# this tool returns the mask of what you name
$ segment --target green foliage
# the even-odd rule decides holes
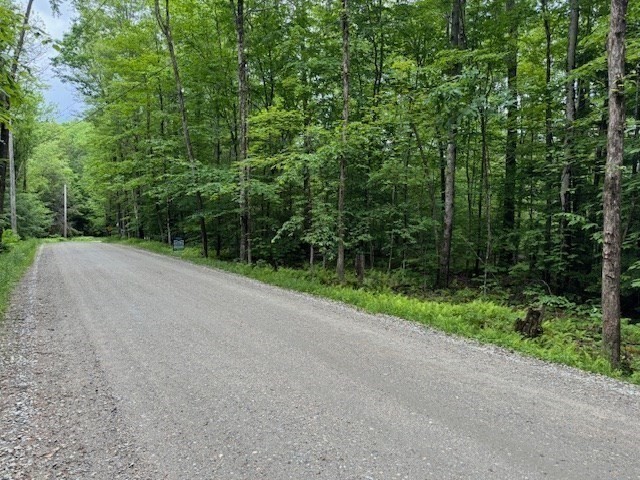
[[[95,227],[90,219],[93,214],[95,220],[99,213],[94,213],[94,207],[85,192],[84,170],[87,151],[87,137],[90,133],[90,125],[83,122],[75,122],[61,125],[45,120],[38,121],[37,116],[41,114],[36,107],[28,111],[25,103],[16,113],[23,119],[16,131],[16,145],[19,153],[16,157],[18,176],[17,180],[18,189],[16,201],[19,233],[25,238],[36,237],[45,237],[51,234],[62,234],[63,226],[63,193],[65,184],[68,190],[68,217],[71,234],[82,232],[93,233]]]
[[[16,234],[10,229],[7,229],[2,232],[1,243],[10,249],[12,247],[16,245],[20,240],[20,236]]]
[[[12,60],[11,49],[15,43],[15,38],[19,22],[19,18],[14,4],[5,0],[0,0],[0,18],[2,18],[2,22],[0,22],[0,100],[0,124],[7,124],[11,121],[12,117],[11,113],[7,106],[5,99],[10,97],[17,105],[21,92],[21,85],[11,76],[11,68]]]
[[[69,185],[72,232],[167,241],[178,233],[193,244],[204,218],[210,247],[220,259],[233,260],[239,257],[241,191],[246,187],[253,260],[264,266],[294,267],[323,264],[327,270],[314,269],[312,280],[342,292],[330,275],[338,250],[338,206],[339,164],[346,163],[344,222],[347,266],[364,254],[366,270],[363,280],[348,272],[347,284],[383,295],[403,294],[431,299],[452,298],[471,305],[477,297],[511,305],[544,304],[556,317],[566,313],[595,321],[600,287],[602,232],[601,198],[607,119],[606,39],[608,26],[608,3],[596,0],[581,8],[577,50],[578,68],[567,74],[568,2],[537,2],[516,0],[510,10],[499,0],[464,2],[464,45],[454,49],[450,37],[451,2],[437,0],[390,2],[353,1],[350,5],[351,45],[349,124],[342,129],[341,41],[338,4],[316,0],[248,1],[246,26],[249,85],[249,158],[239,163],[236,31],[232,11],[227,0],[170,0],[173,35],[196,164],[187,159],[172,69],[149,2],[134,3],[108,0],[98,9],[79,3],[72,28],[59,45],[58,68],[86,96],[86,121],[59,126],[45,122],[33,124],[28,108],[15,129],[21,152],[19,174],[29,176],[21,202],[23,235],[61,234],[61,186]],[[625,315],[639,316],[640,256],[640,142],[637,71],[627,77],[627,123],[623,175],[623,305]],[[478,338],[494,338],[528,352],[541,346],[507,335],[507,321],[491,327],[476,313],[467,317],[453,310],[444,315],[413,312],[453,331],[461,329]],[[432,291],[442,279],[446,158],[456,152],[454,212],[449,291]],[[634,4],[629,8],[628,65],[636,71],[640,60],[640,8]],[[557,333],[546,354],[580,364],[567,332]],[[577,85],[575,121],[567,126],[567,81]],[[567,208],[560,202],[561,176],[570,169]],[[510,79],[506,61],[513,54],[517,62],[517,78]],[[9,43],[16,26],[0,31],[0,46]],[[246,185],[240,186],[241,172],[251,171]],[[508,149],[516,164],[507,168]],[[204,199],[201,212],[195,196]]]
[[[11,248],[5,251],[0,251],[0,321],[3,320],[7,309],[11,292],[24,273],[33,261],[38,243],[34,240],[20,241],[13,235],[5,231],[2,238],[2,244],[11,245]]]
[[[48,236],[53,219],[53,215],[51,211],[39,197],[36,193],[17,193],[16,206],[19,231],[22,237],[27,238],[41,238]]]

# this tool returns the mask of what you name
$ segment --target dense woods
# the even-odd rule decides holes
[[[61,184],[70,184],[72,229],[77,232],[172,241],[177,235],[222,259],[300,267],[321,265],[362,284],[383,274],[397,290],[410,291],[465,287],[512,292],[522,303],[542,295],[562,296],[576,302],[597,304],[600,298],[603,242],[603,186],[607,177],[607,135],[612,101],[621,109],[619,180],[620,194],[621,295],[623,315],[637,317],[640,294],[640,3],[630,1],[626,20],[626,56],[612,97],[606,49],[611,6],[608,0],[260,0],[76,1],[77,16],[71,30],[58,46],[57,70],[80,89],[88,106],[84,121],[61,126],[37,121],[37,99],[18,107],[25,121],[16,126],[18,194],[22,234],[59,233]],[[0,0],[3,18],[17,17],[0,29],[0,49],[7,53],[20,25],[18,9]],[[5,92],[12,79],[2,76],[0,85]],[[4,162],[0,187],[6,186]]]

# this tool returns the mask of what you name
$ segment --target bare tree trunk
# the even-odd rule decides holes
[[[385,58],[385,24],[383,18],[384,7],[383,0],[377,0],[375,5],[376,11],[376,18],[373,20],[380,30],[379,41],[375,32],[371,32],[371,42],[373,49],[374,74],[373,83],[373,102],[376,107],[379,103],[379,96],[382,86]]]
[[[485,191],[486,203],[486,228],[487,232],[485,253],[484,258],[483,285],[483,292],[486,296],[487,291],[489,264],[492,248],[491,204],[490,175],[490,166],[487,136],[487,117],[486,110],[483,106],[481,113],[482,158],[483,174],[483,187]]]
[[[246,162],[248,155],[248,113],[249,107],[248,100],[249,92],[248,85],[247,62],[245,47],[245,27],[244,0],[238,0],[236,5],[235,0],[230,0],[234,15],[237,39],[238,85],[239,128],[238,139],[239,144],[238,161],[240,165],[239,192],[241,234],[240,235],[240,261],[252,264],[251,243],[250,210],[249,182],[250,178],[250,167]]]
[[[20,58],[24,45],[24,41],[26,33],[27,28],[29,23],[31,11],[32,10],[33,0],[29,0],[26,9],[18,41],[13,57],[13,61],[11,69],[11,77],[15,82]]]
[[[349,21],[348,0],[342,0],[341,24],[342,32],[342,73],[343,95],[342,132],[342,152],[340,156],[340,166],[338,196],[338,252],[336,269],[338,278],[340,282],[344,282],[345,256],[345,229],[344,206],[345,201],[347,148],[349,115],[349,71],[350,67],[349,44]]]
[[[179,108],[181,115],[181,120],[185,144],[194,182],[197,184],[196,167],[196,161],[191,140],[189,129],[184,96],[184,91],[180,76],[170,25],[169,0],[165,0],[165,11],[163,15],[160,9],[159,0],[155,0],[155,13],[158,25],[165,37],[172,65],[176,87]],[[199,188],[196,188],[196,205],[198,212],[201,233],[202,253],[204,257],[208,257],[208,241],[204,211],[203,199]]]
[[[4,124],[0,124],[0,215],[4,214],[4,201],[6,190],[6,180],[8,169],[8,159],[9,131],[8,126]],[[2,228],[0,225],[0,236],[2,233]]]
[[[173,241],[171,226],[171,200],[167,192],[165,197],[166,209],[166,217],[165,219],[166,223],[167,239],[167,243],[170,247]],[[161,138],[164,138],[165,132],[164,105],[164,97],[161,85],[162,84],[158,83],[158,95],[159,107],[161,114],[161,119],[159,124],[160,130],[160,134]],[[166,174],[167,172],[167,161],[165,158],[163,161],[163,173]]]
[[[628,0],[611,0],[611,8],[610,27],[608,41],[609,117],[607,139],[607,152],[603,196],[603,213],[604,217],[603,240],[602,293],[601,297],[603,318],[603,349],[613,368],[620,367],[620,301],[621,239],[620,234],[621,222],[620,217],[621,195],[621,170],[623,159],[625,112],[624,83],[626,15]]]
[[[443,242],[440,254],[440,272],[439,279],[442,287],[447,287],[449,282],[451,246],[453,228],[455,191],[455,174],[457,154],[457,128],[454,121],[450,121],[449,136],[446,155],[445,180],[445,197],[444,208],[443,231]]]
[[[551,73],[552,64],[551,41],[551,28],[547,0],[541,1],[543,15],[546,43],[546,48],[545,61],[546,65],[545,78],[545,159],[547,167],[551,167],[553,160],[552,152],[553,146],[552,115]],[[546,204],[545,239],[546,251],[550,252],[552,247],[551,240],[552,218],[552,192],[554,188],[552,183],[547,181]],[[547,267],[545,274],[546,280],[548,283],[550,274]]]
[[[167,241],[168,245],[172,245],[173,236],[172,235],[171,225],[170,204],[169,198],[167,196],[166,203],[166,221],[167,237]]]
[[[634,112],[634,117],[636,124],[634,132],[634,138],[637,140],[640,136],[640,74],[636,74],[636,90]],[[632,170],[634,175],[640,171],[640,151],[634,154],[632,158]],[[636,72],[640,72],[640,61],[636,66]]]
[[[575,79],[569,78],[566,83],[566,102],[565,119],[566,127],[564,147],[565,149],[565,162],[563,168],[561,179],[561,189],[560,194],[563,213],[570,213],[572,210],[570,188],[571,190],[572,171],[571,167],[573,151],[572,153],[573,132],[576,112],[576,102]],[[578,0],[570,0],[570,21],[568,39],[567,61],[566,70],[567,76],[571,76],[576,64],[576,49],[578,32],[579,12]],[[566,228],[566,220],[563,218],[563,234],[565,237],[565,244],[568,242],[567,235],[564,231]]]
[[[457,137],[458,129],[456,112],[452,112],[449,122],[448,142],[446,152],[446,160],[444,184],[444,210],[442,247],[440,251],[440,262],[438,276],[438,282],[440,286],[447,287],[449,283],[450,264],[455,204],[455,175],[457,155]],[[450,33],[450,40],[452,48],[464,48],[464,28],[463,21],[465,0],[452,0],[452,9]],[[459,76],[461,69],[459,64],[454,67],[452,74]]]
[[[506,57],[507,75],[507,87],[509,94],[509,101],[506,114],[507,118],[506,146],[505,159],[505,190],[503,206],[504,210],[503,225],[507,235],[513,233],[515,225],[515,209],[517,162],[517,143],[518,139],[517,126],[518,95],[517,86],[517,53],[518,21],[515,0],[506,0],[506,12],[508,16],[510,39]],[[503,254],[505,262],[514,262],[515,258],[510,258],[517,249],[517,244],[506,248]]]
[[[306,236],[312,237],[311,233],[314,225],[313,213],[314,207],[314,203],[311,166],[310,167],[309,162],[306,158],[303,162],[303,189],[305,198],[303,227]],[[312,114],[308,105],[309,95],[305,94],[302,98],[302,110],[304,118],[304,124],[303,145],[305,154],[310,154],[312,151],[311,138],[308,130],[312,123]],[[311,238],[307,241],[309,256],[309,266],[313,271],[315,253],[314,242]],[[301,78],[302,84],[306,90],[309,84],[307,69],[303,68],[301,74]],[[308,61],[304,42],[300,42],[300,56],[303,62]],[[303,15],[306,21],[306,11]]]
[[[8,146],[9,164],[9,175],[10,181],[9,185],[10,195],[10,223],[12,232],[16,235],[18,235],[16,203],[16,178],[14,152],[13,133],[10,129],[9,132],[9,141]],[[65,187],[65,200],[66,198],[66,185]],[[66,214],[66,204],[65,206],[65,216]],[[65,230],[66,228],[66,220],[65,222]]]
[[[474,267],[474,275],[478,276],[480,272],[480,263],[482,259],[481,254],[483,226],[482,225],[484,200],[484,184],[486,172],[485,171],[485,167],[484,156],[482,158],[480,173],[480,187],[477,202],[477,210],[476,243],[475,245],[476,255]],[[485,118],[484,107],[480,112],[481,134],[481,150],[484,155],[485,145],[487,140],[483,129],[483,125]]]

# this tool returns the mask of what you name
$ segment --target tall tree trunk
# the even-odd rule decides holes
[[[384,9],[383,0],[377,0],[375,8],[377,9],[377,15],[374,21],[380,29],[379,42],[374,31],[371,35],[371,41],[374,52],[373,56],[374,66],[373,91],[373,102],[374,106],[377,106],[379,102],[379,95],[381,91],[384,71],[385,55],[385,25],[383,21]]]
[[[19,60],[24,46],[24,42],[26,33],[28,26],[33,3],[33,0],[29,0],[27,5],[23,19],[23,23],[20,32],[18,42],[14,51],[12,64],[11,69],[11,78],[15,81],[17,77],[17,71],[19,64]]]
[[[547,0],[541,1],[543,15],[546,43],[546,47],[545,62],[546,66],[545,73],[545,160],[547,169],[551,168],[553,161],[553,153],[552,104],[551,82],[552,56],[551,27]],[[547,252],[551,252],[552,244],[551,236],[552,224],[552,192],[554,189],[552,182],[546,181],[546,210],[545,233],[545,243]],[[545,279],[548,283],[550,279],[550,273],[548,267],[545,272]]]
[[[161,84],[159,81],[158,84],[157,89],[160,114],[160,120],[159,124],[160,132],[160,137],[164,139],[165,131],[164,100],[164,96]],[[166,213],[166,219],[165,217],[167,236],[167,244],[171,246],[172,244],[171,215],[171,201],[168,191],[165,195]],[[163,174],[167,175],[167,159],[163,158]]]
[[[250,167],[247,163],[248,151],[248,115],[249,105],[248,100],[249,92],[248,85],[247,62],[245,47],[245,25],[244,0],[238,0],[236,4],[233,0],[229,0],[234,13],[237,41],[238,83],[238,96],[239,124],[238,141],[239,145],[238,154],[238,161],[240,165],[239,180],[240,225],[241,229],[240,236],[240,261],[252,264],[251,241],[249,185],[250,176]]]
[[[565,152],[565,159],[561,179],[561,189],[560,193],[562,210],[564,214],[572,212],[570,188],[572,181],[572,171],[573,151],[572,147],[574,126],[576,111],[576,100],[575,81],[573,78],[568,78],[566,84],[565,126],[566,126],[564,146]],[[578,33],[579,19],[579,9],[578,0],[570,0],[570,23],[569,28],[566,73],[568,77],[570,77],[576,65],[576,49]],[[566,231],[567,225],[566,219],[562,220],[565,249],[568,247],[569,239]]]
[[[483,292],[486,296],[487,292],[489,264],[492,248],[491,204],[490,173],[490,165],[487,136],[487,114],[486,109],[483,105],[481,113],[481,126],[482,148],[482,165],[483,175],[482,188],[485,192],[486,202],[486,245],[484,257],[483,282]],[[484,102],[488,104],[488,97]]]
[[[8,169],[8,158],[9,154],[8,150],[9,140],[9,131],[8,126],[3,123],[0,126],[0,215],[4,214],[4,202],[7,182],[6,181]],[[0,239],[2,232],[2,228],[0,224]]]
[[[636,72],[639,72],[636,76],[636,89],[634,111],[634,118],[636,123],[633,136],[636,141],[640,138],[640,61],[636,66]],[[640,151],[636,151],[636,152],[632,157],[632,171],[635,176],[640,170]]]
[[[623,161],[625,114],[624,83],[626,14],[628,0],[611,0],[611,8],[610,27],[608,41],[609,117],[607,139],[607,152],[603,196],[603,212],[604,218],[603,241],[602,292],[601,296],[603,320],[603,349],[613,368],[620,367],[620,297],[621,245],[620,227],[621,185],[621,169]]]
[[[9,182],[10,198],[10,223],[12,232],[16,235],[18,235],[16,201],[16,177],[14,153],[13,132],[9,129],[8,136],[8,150],[9,164],[8,162],[10,183]],[[65,238],[66,236],[66,184],[65,186]]]
[[[454,120],[450,120],[449,127],[449,136],[446,154],[445,181],[445,196],[443,226],[443,242],[440,254],[440,261],[439,278],[440,286],[447,288],[449,281],[451,249],[454,215],[455,174],[457,154],[457,127]]]
[[[0,124],[0,143],[2,147],[0,151],[0,217],[4,212],[4,197],[6,190],[6,183],[7,171],[9,172],[10,182],[9,188],[11,227],[14,233],[17,233],[16,194],[15,169],[13,141],[13,136],[10,130],[10,125]],[[33,4],[33,0],[29,0],[27,4],[17,43],[12,57],[10,71],[10,77],[13,82],[17,82],[17,73],[21,54],[24,47],[25,37],[29,22]],[[11,104],[11,99],[3,92],[0,96],[0,101],[8,114],[9,113]],[[0,239],[2,235],[2,230],[0,227]]]
[[[201,191],[197,185],[198,181],[196,173],[196,162],[189,130],[187,115],[184,97],[184,91],[180,76],[170,25],[169,0],[165,0],[165,11],[163,15],[160,9],[159,0],[155,0],[155,13],[158,24],[165,38],[169,53],[175,80],[179,108],[181,115],[181,120],[184,139],[187,153],[187,157],[190,164],[193,180],[196,185],[196,205],[199,219],[201,235],[202,253],[204,257],[208,257],[208,239],[207,235],[203,201]]]
[[[505,175],[503,213],[503,225],[507,236],[513,237],[515,222],[515,210],[517,163],[517,143],[518,139],[517,126],[518,96],[517,84],[518,26],[518,14],[516,10],[515,0],[506,0],[506,13],[508,17],[510,38],[506,57],[507,75],[507,87],[509,94],[509,100],[506,113],[507,121],[505,163]],[[512,256],[517,250],[517,245],[510,245],[505,248],[504,259],[507,263],[516,261]]]
[[[342,34],[342,75],[343,97],[342,128],[342,151],[340,156],[339,175],[338,202],[338,250],[336,271],[340,282],[344,282],[345,258],[345,220],[344,210],[346,183],[346,171],[349,112],[349,74],[350,66],[349,43],[349,21],[348,0],[342,0],[341,24]]]
[[[438,284],[443,287],[448,287],[449,281],[451,250],[454,218],[455,184],[455,177],[457,154],[457,135],[458,131],[457,118],[457,113],[453,112],[448,123],[448,140],[446,152],[446,159],[444,185],[444,210],[442,247],[440,251],[440,262],[438,274]],[[463,21],[465,0],[452,0],[452,10],[450,32],[450,43],[453,48],[464,48],[464,26]],[[458,64],[453,67],[452,74],[455,76],[459,75],[462,67]]]

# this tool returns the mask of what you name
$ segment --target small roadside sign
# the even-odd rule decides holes
[[[185,242],[183,238],[177,237],[173,239],[173,251],[180,251],[184,250],[185,244]]]

